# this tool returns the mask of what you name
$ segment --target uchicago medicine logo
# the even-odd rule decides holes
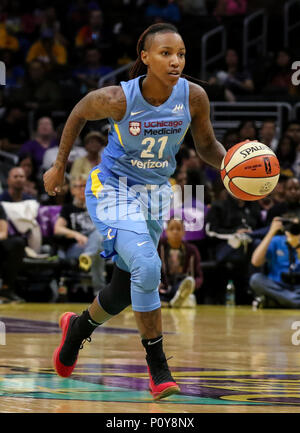
[[[140,134],[141,130],[141,122],[135,121],[130,121],[129,124],[129,131],[131,135],[136,136]]]

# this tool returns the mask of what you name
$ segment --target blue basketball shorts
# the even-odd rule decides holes
[[[86,187],[86,202],[89,213],[96,227],[103,237],[103,245],[104,251],[100,254],[105,258],[112,258],[118,267],[131,274],[131,289],[132,307],[134,311],[153,311],[161,306],[158,290],[161,273],[161,262],[157,250],[158,243],[163,229],[163,222],[168,217],[172,192],[170,185],[166,184],[160,187],[139,185],[134,187],[127,185],[125,177],[120,179],[112,177],[102,180],[99,169],[93,169],[90,174]]]

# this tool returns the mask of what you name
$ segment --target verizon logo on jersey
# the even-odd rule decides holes
[[[135,166],[142,169],[162,168],[168,167],[168,162],[167,160],[163,161],[156,161],[148,160],[144,162],[143,162],[139,160],[131,160],[131,163],[133,167]]]

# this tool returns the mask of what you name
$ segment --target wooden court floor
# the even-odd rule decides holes
[[[54,372],[51,359],[53,351],[60,341],[59,316],[63,311],[73,311],[80,313],[88,306],[83,304],[12,304],[0,306],[0,413],[165,413],[236,412],[266,413],[273,412],[300,412],[300,345],[300,310],[253,310],[248,307],[199,306],[194,310],[185,309],[179,310],[163,309],[163,319],[165,338],[165,351],[174,376],[181,388],[181,394],[169,397],[159,403],[153,402],[148,390],[148,380],[144,355],[131,310],[127,310],[101,327],[93,334],[91,343],[86,343],[80,354],[78,364],[71,377],[66,379],[58,377]]]

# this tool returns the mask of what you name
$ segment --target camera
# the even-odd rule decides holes
[[[284,283],[291,285],[295,285],[300,284],[300,272],[282,272],[281,274],[281,278]]]
[[[293,235],[300,235],[300,224],[298,218],[280,218],[281,223],[282,222],[284,229],[284,231],[287,231]]]

